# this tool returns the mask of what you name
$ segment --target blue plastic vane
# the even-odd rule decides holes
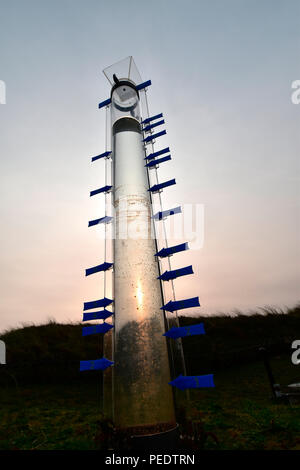
[[[192,265],[185,267],[174,270],[166,271],[157,278],[160,279],[164,281],[169,281],[177,278],[183,276],[193,274],[193,272]]]
[[[173,381],[169,382],[169,384],[182,390],[194,388],[200,388],[215,387],[214,381],[213,374],[207,374],[209,375],[195,376],[186,376],[180,375],[175,379]]]
[[[163,130],[163,131],[153,134],[143,139],[143,142],[147,143],[150,142],[155,139],[161,136],[166,134],[166,130]]]
[[[103,271],[107,271],[109,269],[113,266],[113,263],[104,262],[104,263],[91,268],[86,269],[86,276],[91,275],[91,274]]]
[[[142,121],[142,124],[147,124],[152,121],[163,117],[163,113],[161,113],[156,115],[155,115],[151,117],[147,118],[146,119]]]
[[[84,311],[96,308],[106,307],[112,303],[114,301],[105,297],[103,299],[87,302],[84,303]]]
[[[151,160],[157,157],[158,156],[162,155],[162,154],[170,152],[170,148],[168,147],[166,148],[165,148],[159,151],[152,153],[145,157],[145,160]]]
[[[146,88],[152,84],[151,80],[147,80],[149,81],[146,81],[136,86],[136,89],[139,90]]]
[[[159,184],[153,185],[155,186],[150,187],[148,191],[155,193],[160,191],[165,188],[176,184],[176,180],[174,179],[172,179],[165,182]]]
[[[177,207],[172,209],[171,209],[159,212],[154,215],[153,214],[153,219],[157,220],[161,220],[171,215],[174,215],[182,212],[180,206]]]
[[[90,192],[90,196],[92,196],[102,193],[107,193],[111,191],[112,187],[113,186],[106,185],[108,186],[105,186],[101,188],[94,190]]]
[[[169,337],[175,339],[188,336],[199,335],[205,335],[204,324],[202,323],[198,324],[184,327],[173,327],[165,333],[164,334],[163,336]]]
[[[166,248],[161,249],[160,251],[155,254],[155,256],[158,256],[162,258],[165,257],[172,255],[179,252],[188,250],[189,249],[187,241],[186,243],[181,244]]]
[[[83,315],[83,321],[89,321],[93,320],[100,319],[104,320],[113,315],[113,312],[103,309],[103,310],[95,312],[84,312]]]
[[[94,360],[80,361],[80,371],[93,370],[104,370],[113,365],[115,363],[105,358],[101,358],[101,359]]]
[[[166,161],[172,160],[170,155],[167,156],[159,159],[153,159],[145,165],[146,167],[150,168],[155,167],[160,164]]]
[[[99,155],[92,157],[91,162],[92,160],[92,162],[102,158],[106,158],[110,156],[112,152],[111,151],[107,151]]]
[[[103,223],[106,223],[104,224],[111,222],[112,218],[113,217],[107,216],[97,219],[95,219],[91,221],[88,222],[88,227]]]
[[[108,331],[113,328],[113,325],[109,324],[104,322],[104,323],[97,325],[90,326],[86,327],[83,327],[82,332],[82,336],[86,336],[94,334],[104,334]]]
[[[111,104],[111,100],[110,98],[104,101],[99,103],[98,107],[99,109],[103,107],[109,106]]]
[[[162,120],[157,122],[157,123],[150,124],[141,130],[144,132],[148,132],[152,129],[161,125],[165,123],[165,122],[162,118]]]
[[[170,301],[162,307],[160,309],[165,310],[171,312],[187,308],[196,307],[200,306],[199,299],[198,297],[193,297],[195,298],[191,298],[177,301]]]

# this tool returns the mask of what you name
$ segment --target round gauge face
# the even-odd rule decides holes
[[[138,102],[138,97],[136,91],[131,87],[127,85],[122,85],[120,86],[114,90],[113,95],[113,101],[116,107],[121,110],[127,111],[131,110],[135,108]]]

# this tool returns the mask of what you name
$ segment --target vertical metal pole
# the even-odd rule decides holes
[[[173,360],[174,362],[176,356],[175,351],[177,350],[180,356],[180,367],[174,363],[175,374],[181,373],[185,376],[187,374],[182,342],[181,338],[178,338],[174,345],[174,340],[171,340],[171,347]],[[168,248],[168,242],[166,228],[164,218],[160,222],[163,227],[163,231],[165,247]],[[177,327],[180,327],[179,319],[177,310],[174,312],[176,317],[171,319],[171,324]],[[173,301],[176,301],[176,298],[174,282],[175,281],[171,280],[171,284]],[[147,92],[145,89],[145,101],[147,113],[147,117],[150,116],[147,96]],[[162,202],[161,193],[158,193],[159,201],[159,210],[163,212],[163,206]],[[150,170],[155,172],[155,184],[159,184],[157,168],[153,169],[155,170]],[[168,269],[172,270],[171,262],[168,256]],[[166,299],[164,290],[163,285],[163,281],[161,281],[163,291],[163,295],[166,303],[167,299]],[[187,399],[190,399],[190,394],[187,388],[186,393]],[[152,152],[154,152],[154,144],[152,140],[151,143]],[[166,315],[167,322],[170,327],[170,324],[168,316]]]
[[[173,349],[171,346],[169,341],[167,339],[167,343],[170,363],[171,369],[171,374],[173,380],[176,376],[175,364],[173,354]],[[160,251],[159,250],[158,246],[158,242],[156,234],[156,229],[154,219],[152,219],[152,226],[154,235],[155,247],[156,252]],[[164,287],[162,282],[160,279],[160,283],[161,297],[163,300],[163,305],[165,305],[165,298]],[[169,329],[169,325],[168,318],[165,311],[163,310],[165,326],[166,331],[167,330]],[[150,192],[151,208],[151,213],[153,217],[153,211],[153,198],[151,193]],[[157,264],[159,275],[160,277],[161,273],[161,268],[159,258],[157,260]],[[148,185],[150,188],[150,183],[149,170],[147,167],[147,175]],[[173,389],[173,396],[174,394],[174,387]],[[153,148],[153,143],[152,146]],[[146,154],[146,149],[145,152]]]
[[[113,126],[114,198],[116,231],[114,245],[115,332],[114,397],[115,421],[116,427],[122,429],[131,429],[132,435],[140,435],[146,432],[154,434],[174,428],[175,419],[172,389],[169,384],[170,374],[166,339],[163,335],[165,330],[163,313],[161,309],[162,303],[158,266],[155,257],[155,241],[152,237],[151,228],[151,202],[149,193],[147,171],[144,160],[143,138],[139,121],[134,117],[129,105],[134,97],[123,84],[116,98],[116,109],[123,107],[129,113],[125,116],[113,121]],[[127,108],[124,103],[129,94]],[[114,107],[114,91],[111,98]]]
[[[264,363],[268,377],[270,385],[274,398],[277,398],[277,396],[275,384],[275,380],[273,374],[270,364],[267,350],[263,347],[262,346],[259,350],[259,354],[260,353]]]
[[[113,421],[113,368],[111,367],[103,371],[103,401],[102,408],[104,416],[112,421]],[[113,361],[114,341],[114,337],[113,330],[109,330],[103,337],[103,356]],[[110,107],[106,106],[105,121],[105,151],[109,151],[109,132],[110,118],[109,114]],[[108,240],[108,226],[106,223],[105,226],[104,253],[104,262],[107,262]],[[107,294],[107,279],[108,271],[104,271],[103,297],[114,298]],[[105,186],[108,186],[108,171],[109,159],[105,157]],[[108,216],[108,205],[109,195],[105,192],[105,216]],[[107,323],[115,324],[112,316],[110,319],[107,319]],[[112,169],[112,159],[110,163]],[[111,180],[113,176],[111,171]]]

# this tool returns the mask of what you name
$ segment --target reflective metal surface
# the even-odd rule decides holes
[[[117,428],[152,426],[159,431],[161,424],[165,429],[169,425],[174,427],[175,421],[172,388],[168,383],[170,379],[169,361],[166,340],[163,334],[165,330],[163,312],[160,308],[163,304],[161,294],[158,267],[155,255],[155,243],[151,231],[152,226],[150,201],[141,132],[136,120],[131,117],[122,117],[121,124],[116,122],[113,128],[114,194],[115,217],[114,270],[115,314],[114,347],[114,420]]]

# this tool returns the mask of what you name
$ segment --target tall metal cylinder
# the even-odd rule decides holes
[[[156,246],[152,231],[151,206],[140,121],[140,109],[138,92],[132,82],[121,80],[112,89],[111,99],[112,133],[112,151],[114,170],[114,195],[115,221],[114,258],[115,325],[114,332],[114,392],[113,401],[115,426],[120,429],[131,429],[133,435],[153,434],[168,430],[175,426],[175,419],[172,389],[168,383],[170,379],[169,360],[166,339],[163,335],[165,330],[163,311],[159,308],[163,305],[157,261],[155,257]]]

